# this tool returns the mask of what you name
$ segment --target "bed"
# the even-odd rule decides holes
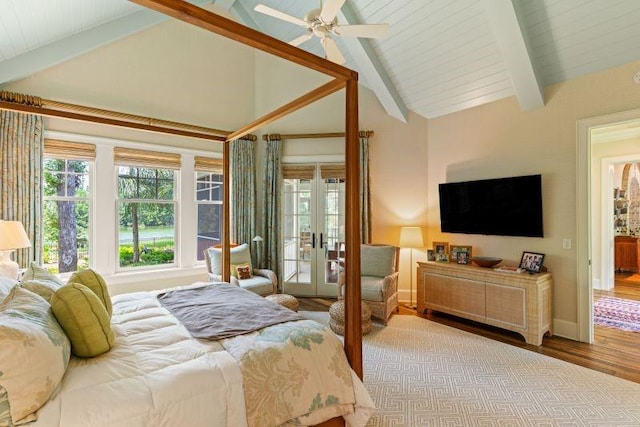
[[[34,427],[141,426],[245,426],[314,425],[338,416],[344,416],[347,425],[365,425],[375,408],[362,383],[349,367],[340,340],[326,327],[310,320],[304,320],[273,325],[256,332],[216,341],[194,339],[183,325],[158,302],[159,291],[126,294],[114,296],[112,324],[117,343],[109,352],[92,359],[72,358],[61,383],[46,405],[40,409]],[[197,283],[187,288],[195,288],[216,285]],[[294,339],[283,340],[283,335]]]

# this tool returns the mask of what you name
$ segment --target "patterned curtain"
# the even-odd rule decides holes
[[[232,241],[239,244],[247,243],[251,249],[252,264],[255,266],[259,265],[256,254],[252,244],[252,240],[256,234],[256,203],[254,147],[254,138],[243,138],[232,141],[230,149],[231,169],[232,229],[231,233]]]
[[[44,125],[42,116],[6,111],[2,110],[0,114],[0,219],[20,221],[23,225],[32,244],[31,248],[17,250],[15,259],[22,268],[26,268],[30,261],[41,262],[42,244],[42,177],[43,145],[44,141],[43,130]],[[41,106],[41,98],[1,91],[0,100],[36,106]]]
[[[282,143],[279,135],[270,135],[266,144],[265,163],[264,208],[263,214],[264,226],[264,237],[263,265],[274,271],[279,279],[279,292],[282,292],[281,271],[281,256],[280,252],[281,234],[281,193],[282,185],[281,156]]]
[[[360,177],[360,190],[359,188],[361,219],[361,243],[367,244],[371,242],[371,213],[370,190],[369,159],[369,137],[368,132],[360,132]]]

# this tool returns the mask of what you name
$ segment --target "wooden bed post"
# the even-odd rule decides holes
[[[344,342],[346,355],[355,373],[362,379],[363,375],[362,354],[361,307],[360,251],[361,235],[360,223],[359,168],[360,159],[359,146],[358,101],[358,88],[357,73],[354,71],[346,86],[346,122],[345,126],[346,180],[346,189],[345,242],[346,258],[345,325]]]
[[[223,142],[223,190],[223,223],[222,258],[222,280],[225,282],[230,282],[230,209],[230,161],[229,157],[230,147],[230,142]]]

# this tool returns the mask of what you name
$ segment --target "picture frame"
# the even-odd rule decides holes
[[[467,253],[466,259],[470,260],[472,255],[472,246],[462,245],[451,245],[450,248],[451,262],[455,262],[459,264],[468,264],[470,262],[461,262],[458,258],[458,253]]]
[[[532,252],[524,251],[522,255],[519,267],[531,273],[537,273],[541,272],[545,254]]]
[[[433,241],[433,249],[435,261],[444,262],[449,262],[449,242],[441,242]]]
[[[467,252],[463,251],[461,252],[457,252],[456,259],[457,264],[467,265],[470,264],[471,260],[471,252]]]
[[[435,255],[433,249],[428,249],[427,252],[427,261],[435,261]]]

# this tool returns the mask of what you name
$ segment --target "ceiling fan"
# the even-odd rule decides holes
[[[343,64],[345,59],[332,37],[337,36],[347,36],[369,38],[379,38],[384,37],[388,34],[389,24],[349,25],[338,25],[337,15],[346,0],[326,0],[319,9],[313,9],[302,19],[293,16],[259,3],[254,9],[255,11],[307,28],[307,33],[289,42],[292,46],[297,46],[310,39],[315,35],[320,39],[326,59],[339,64]]]

